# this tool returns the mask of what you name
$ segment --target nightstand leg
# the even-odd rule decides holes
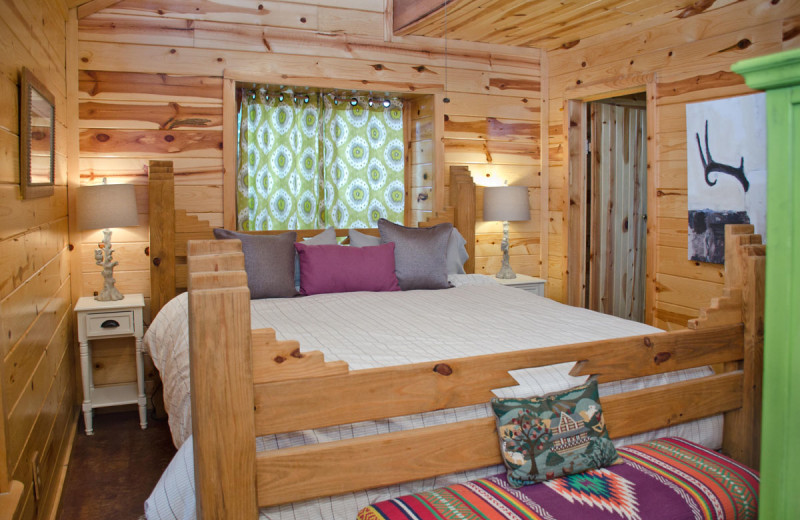
[[[142,337],[136,337],[136,354],[137,372],[138,394],[138,401],[140,421],[140,425],[142,429],[147,429],[147,416],[145,390],[144,371],[144,362],[143,358],[144,352]]]
[[[93,435],[93,422],[91,396],[91,364],[88,341],[80,343],[80,352],[82,372],[82,378],[84,398],[82,405],[85,423],[85,431],[87,435]]]

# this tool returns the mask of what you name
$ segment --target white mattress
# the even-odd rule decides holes
[[[436,291],[328,294],[300,298],[255,300],[251,302],[252,328],[274,327],[278,338],[299,340],[303,351],[321,350],[328,360],[346,360],[353,370],[461,357],[649,333],[659,330],[649,326],[558,303],[515,288],[501,286],[488,277],[477,275],[450,275],[455,288]],[[191,434],[187,297],[184,293],[165,305],[145,335],[145,344],[164,382],[164,396],[174,442],[181,448],[146,505],[147,519],[194,518],[191,443],[181,447]],[[262,518],[275,520],[354,519],[358,510],[371,502],[499,472],[500,466],[390,488],[310,501],[262,510]],[[257,447],[262,450],[341,439],[489,416],[489,404],[385,420],[258,438]],[[586,380],[567,375],[572,363],[513,372],[519,386],[494,391],[498,397],[522,397],[562,390]],[[627,439],[623,443],[670,435],[683,437],[716,449],[721,443],[722,419],[715,417]],[[601,385],[601,396],[708,374],[707,368]]]

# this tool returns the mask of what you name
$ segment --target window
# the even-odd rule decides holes
[[[380,217],[403,224],[405,205],[405,172],[403,114],[403,101],[395,97],[372,98],[367,94],[345,94],[333,92],[302,92],[261,87],[241,90],[241,98],[237,187],[237,208],[238,228],[244,230],[317,229],[329,226],[340,228],[357,228],[376,227]]]

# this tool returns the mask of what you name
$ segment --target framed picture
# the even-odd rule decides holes
[[[55,107],[53,94],[27,69],[23,68],[20,77],[20,108],[19,112],[20,122],[20,187],[23,199],[51,196],[54,190],[55,141]]]
[[[687,143],[688,225],[688,259],[719,264],[724,263],[724,225],[730,223],[749,223],[754,225],[756,232],[766,239],[766,124],[765,93],[743,96],[686,105]]]

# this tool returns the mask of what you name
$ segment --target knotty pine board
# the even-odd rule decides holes
[[[656,283],[649,288],[658,325],[685,326],[684,313],[661,309],[671,305],[686,309],[698,309],[706,297],[717,294],[719,285],[711,282],[720,273],[717,266],[696,265],[688,260],[681,261],[680,254],[687,246],[686,230],[687,226],[685,163],[687,153],[694,152],[685,135],[685,104],[689,103],[751,93],[740,78],[730,72],[730,64],[746,57],[761,55],[800,44],[797,38],[786,32],[800,12],[800,6],[795,3],[748,0],[741,2],[715,5],[706,12],[680,19],[667,14],[583,39],[570,49],[559,49],[548,53],[550,108],[546,121],[553,130],[548,131],[550,158],[548,163],[551,208],[564,207],[567,171],[562,162],[566,139],[562,129],[564,99],[572,95],[583,96],[616,90],[628,78],[641,78],[642,85],[647,74],[655,73],[656,89],[655,116],[657,155],[647,160],[659,174],[648,181],[656,183],[656,205],[650,207],[648,216],[656,234],[657,250],[647,252],[656,255]],[[568,224],[562,220],[561,228],[556,224],[549,234],[549,282],[563,275],[564,243],[558,243]],[[669,319],[680,319],[682,323],[673,324]],[[695,283],[699,284],[696,292],[690,289]]]
[[[108,177],[116,182],[147,185],[148,181],[148,165],[149,159],[145,158],[84,157],[80,159],[80,178],[83,183],[99,182],[103,177]],[[217,158],[172,158],[174,169],[174,181],[177,186],[185,185],[190,186],[221,186],[223,182],[223,165]]]
[[[5,357],[5,366],[3,388],[4,409],[10,411],[25,391],[30,377],[54,334],[65,319],[69,323],[71,319],[69,291],[69,284],[65,283],[59,289],[55,296],[37,317],[33,325],[10,352]]]
[[[284,83],[320,82],[309,75],[325,76],[325,86],[333,84],[343,87],[410,90],[416,93],[441,88],[444,59],[442,42],[434,40],[429,48],[404,42],[394,44],[358,35],[325,35],[285,28],[275,29],[223,20],[226,15],[190,16],[172,12],[160,19],[133,7],[134,1],[83,19],[80,25],[81,53],[81,102],[104,112],[100,124],[81,123],[86,131],[100,133],[100,127],[110,130],[154,130],[152,121],[119,117],[109,105],[188,106],[212,107],[221,102],[216,81],[224,71],[255,78],[280,68]],[[513,181],[532,182],[539,171],[538,148],[539,92],[538,51],[519,51],[506,47],[490,46],[478,51],[467,44],[455,43],[448,56],[449,104],[444,106],[445,114],[454,114],[452,136],[445,143],[445,161],[449,164],[485,165],[489,153],[494,179],[502,182],[505,167]],[[412,210],[420,218],[432,210],[429,188],[434,185],[431,175],[433,146],[429,141],[418,139],[412,152],[411,200],[427,195],[423,205]],[[92,148],[82,149],[82,161],[145,160],[145,156],[128,144],[125,150],[104,152],[89,138]],[[176,170],[181,168],[180,161],[213,159],[211,148],[163,153],[162,158],[175,158]],[[201,207],[186,207],[203,218],[218,221],[217,199],[213,197]],[[200,178],[188,171],[187,185],[207,190]],[[151,35],[156,46],[140,47],[141,34]],[[267,52],[273,65],[256,65]],[[420,123],[418,137],[428,134],[428,125]],[[179,141],[178,132],[200,130],[184,127],[172,129]],[[161,63],[157,72],[150,68],[151,57]],[[479,128],[477,132],[457,125],[466,123]],[[162,144],[149,149],[145,153],[165,150]],[[525,232],[538,235],[538,225]],[[135,87],[125,87],[129,78]],[[179,54],[178,64],[170,63]],[[172,87],[184,83],[188,88]],[[183,199],[177,195],[178,208]]]

